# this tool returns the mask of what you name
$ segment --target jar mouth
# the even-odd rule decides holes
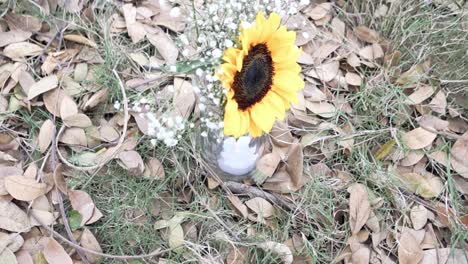
[[[232,137],[228,137],[223,140],[221,148],[217,158],[217,164],[219,168],[224,172],[231,175],[236,176],[242,176],[248,174],[256,168],[256,162],[260,155],[259,147],[254,144],[251,144],[253,138],[249,136],[240,136],[237,140]]]

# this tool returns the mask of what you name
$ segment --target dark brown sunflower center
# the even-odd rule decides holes
[[[265,44],[261,43],[251,47],[247,56],[244,57],[242,70],[235,74],[233,85],[234,95],[234,99],[238,104],[238,108],[243,111],[263,99],[270,89],[272,84],[272,80],[274,73],[273,63],[270,52]]]

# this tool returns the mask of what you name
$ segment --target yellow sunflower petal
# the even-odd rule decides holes
[[[245,53],[241,50],[238,54],[236,60],[237,71],[239,71],[239,73],[242,69],[243,64],[243,60],[245,56]]]
[[[273,92],[277,94],[282,100],[285,107],[285,110],[287,110],[290,108],[290,104],[292,103],[296,103],[298,102],[297,93],[293,91],[287,91],[280,89],[275,86],[273,86],[272,91]]]
[[[273,85],[278,88],[282,90],[289,91],[293,91],[295,92],[299,90],[303,89],[305,84],[302,78],[297,74],[293,72],[289,71],[276,71],[275,74],[273,81]]]
[[[257,126],[255,124],[251,118],[250,121],[249,132],[252,137],[260,137],[262,134],[262,130]]]
[[[231,48],[226,49],[224,52],[223,57],[222,59],[226,62],[231,64],[236,65],[236,58],[239,52],[239,50],[231,47]]]
[[[271,112],[267,105],[266,104],[262,102],[258,102],[258,103],[252,106],[249,111],[250,112],[250,116],[257,127],[258,127],[263,131],[267,133],[269,133],[275,121],[275,117]]]
[[[247,132],[249,125],[249,119],[246,112],[239,111],[237,104],[234,100],[228,98],[225,109],[224,122],[224,134],[229,136],[233,136],[237,138]]]
[[[285,108],[284,103],[281,97],[277,94],[272,91],[271,91],[265,96],[264,100],[274,114],[278,119],[283,120],[285,116]]]

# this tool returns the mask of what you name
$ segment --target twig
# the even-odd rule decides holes
[[[230,181],[225,182],[221,182],[221,185],[223,185],[233,193],[240,194],[244,194],[248,195],[252,197],[259,197],[270,201],[275,204],[279,204],[282,207],[288,210],[292,211],[296,209],[295,205],[286,201],[285,200],[263,190],[259,188],[236,182]]]
[[[74,237],[68,221],[66,211],[65,211],[63,199],[61,191],[55,186],[55,192],[56,190],[59,206],[59,208],[62,219],[63,224],[65,228],[67,234],[72,243],[78,245],[78,243]],[[56,140],[55,135],[52,136],[52,145],[50,149],[50,153],[52,166],[54,173],[55,173],[59,165],[59,163],[57,157],[58,147],[55,141]],[[91,264],[87,257],[86,256],[82,251],[82,250],[77,248],[76,251],[79,256],[84,263],[87,264]],[[55,134],[55,128],[54,130],[54,134]]]
[[[135,256],[127,255],[116,255],[104,253],[92,250],[81,246],[74,243],[47,225],[38,217],[34,213],[34,211],[31,211],[31,216],[42,226],[52,234],[70,246],[78,250],[78,249],[83,251],[87,253],[108,258],[123,260],[138,259],[154,257],[164,254],[173,250],[177,248],[171,248],[163,250],[158,249],[149,254],[133,255]]]
[[[113,72],[117,79],[120,87],[123,99],[124,109],[124,119],[123,130],[118,142],[116,146],[111,150],[112,152],[107,158],[101,161],[97,164],[92,166],[78,166],[74,165],[67,160],[57,148],[57,153],[60,160],[67,166],[79,171],[98,170],[105,164],[112,160],[124,142],[128,127],[129,112],[128,105],[128,101],[123,83],[115,69],[114,68]],[[56,146],[58,143],[58,141],[65,129],[63,125],[57,134],[56,139]]]

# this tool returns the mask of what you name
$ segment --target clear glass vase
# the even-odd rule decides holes
[[[264,146],[264,137],[260,137],[254,138],[249,135],[244,135],[236,139],[231,136],[224,136],[224,129],[222,123],[224,111],[224,107],[221,99],[223,95],[219,94],[214,98],[206,98],[206,94],[203,93],[210,84],[203,76],[198,76],[193,79],[193,85],[201,90],[200,97],[200,121],[198,125],[199,132],[197,136],[199,145],[201,148],[201,155],[207,167],[207,171],[211,177],[219,178],[224,181],[240,181],[248,179],[252,177],[256,169],[256,162],[261,157]]]

